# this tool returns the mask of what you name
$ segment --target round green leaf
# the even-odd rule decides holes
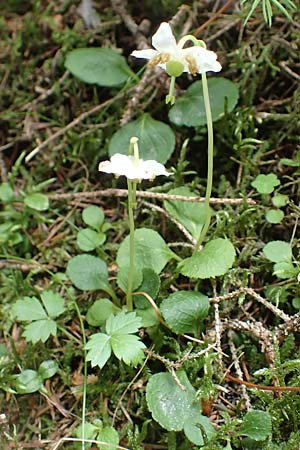
[[[284,217],[284,215],[283,211],[274,209],[271,209],[267,211],[265,215],[267,221],[272,224],[280,224]]]
[[[196,445],[202,446],[206,443],[204,442],[202,429],[204,432],[207,440],[210,440],[215,434],[215,430],[208,418],[198,413],[199,414],[194,414],[187,419],[184,425],[184,432],[187,438]]]
[[[155,160],[163,164],[169,159],[175,147],[175,136],[171,128],[164,123],[153,119],[149,114],[144,114],[137,119],[137,120],[130,122],[116,132],[110,141],[109,148],[109,155],[111,156],[116,153],[119,153],[127,155],[130,142],[130,139],[134,136],[139,138],[139,155],[141,159],[148,160]]]
[[[130,76],[134,76],[133,72],[131,71],[124,58],[115,50],[108,48],[82,48],[80,49],[76,49],[68,53],[65,62],[65,66],[71,73],[82,81],[92,84],[96,84],[100,86],[107,86],[107,87],[119,85],[126,82]]]
[[[205,125],[207,120],[206,116],[202,86],[202,81],[195,81],[176,102],[169,112],[169,117],[170,121],[179,126],[185,125],[192,127]],[[221,77],[216,78],[208,78],[208,86],[210,94],[210,100],[213,122],[219,119],[227,112],[231,112],[237,104],[239,94],[237,85],[231,81]]]
[[[116,450],[118,447],[119,441],[119,437],[118,433],[113,427],[109,426],[104,426],[98,434],[97,436],[97,440],[105,443],[108,445],[104,445],[103,448],[107,448],[107,450]]]
[[[187,418],[189,417],[193,402],[195,398],[195,392],[184,372],[181,371],[176,374],[186,390],[183,390],[174,379],[170,373],[158,373],[152,376],[149,381],[146,388],[146,400],[150,411],[154,419],[163,427],[169,431],[181,431]]]
[[[181,274],[193,278],[197,278],[204,279],[224,275],[233,265],[235,257],[235,250],[230,240],[218,238],[207,243],[202,250],[191,257],[186,259],[179,263],[178,267]]]
[[[286,242],[277,240],[278,241],[272,241],[266,244],[263,249],[263,253],[266,258],[270,261],[275,263],[285,261],[290,261],[292,258],[292,250],[290,244]]]
[[[3,202],[9,202],[13,201],[14,197],[14,192],[9,183],[5,182],[0,184],[0,200]]]
[[[190,333],[197,333],[199,330],[199,325],[200,321],[207,317],[210,305],[209,304],[208,297],[198,292],[188,291],[177,291],[162,301],[160,308],[164,318],[167,323],[173,331],[179,334]]]
[[[153,300],[157,297],[160,287],[161,282],[160,278],[156,272],[152,269],[148,268],[144,268],[142,272],[143,278],[142,284],[139,287],[138,291],[147,293]],[[149,301],[142,295],[134,295],[133,300],[136,307],[142,309],[149,309]]]
[[[88,228],[80,230],[77,234],[77,237],[76,241],[78,246],[82,251],[86,251],[87,252],[92,251],[98,247],[103,244],[106,238],[105,234]]]
[[[277,276],[278,278],[283,279],[292,278],[297,276],[300,270],[296,268],[291,261],[281,261],[279,262],[275,263],[273,269],[273,275]]]
[[[103,209],[97,206],[93,205],[92,205],[85,208],[83,209],[82,214],[82,218],[85,224],[98,231],[99,231],[104,221],[105,216],[104,215]]]
[[[287,195],[281,194],[277,194],[273,196],[272,201],[273,205],[278,208],[285,206],[289,201],[289,197]]]
[[[79,289],[84,290],[103,290],[107,292],[111,291],[108,282],[108,273],[107,266],[105,262],[99,258],[88,254],[84,254],[82,255],[78,255],[74,257],[68,262],[67,269],[67,274],[70,279],[75,286]]]
[[[150,268],[158,274],[160,273],[167,263],[174,255],[172,251],[168,247],[162,237],[155,231],[151,229],[141,228],[134,231],[134,249],[135,255],[134,262],[134,266],[139,268],[139,270],[143,270],[145,268]],[[117,254],[117,263],[120,268],[125,267],[129,267],[130,250],[129,241],[129,236],[127,236],[121,244]]]
[[[206,216],[206,208],[204,202],[200,203],[194,203],[186,201],[178,200],[168,200],[164,201],[164,205],[169,214],[183,225],[191,234],[196,240],[199,236],[205,222]],[[197,196],[186,187],[178,187],[180,188],[173,189],[168,192],[168,194],[172,194],[190,196]]]
[[[119,269],[117,276],[117,283],[120,289],[125,293],[127,293],[128,287],[128,282],[130,267],[128,267],[124,266]],[[143,277],[142,271],[139,267],[135,267],[134,269],[132,290],[135,290],[141,285]]]
[[[272,433],[272,424],[270,415],[266,412],[257,410],[255,411],[249,411],[244,417],[242,426],[241,430],[241,434],[245,435],[252,439],[256,441],[263,441],[267,439]]]
[[[44,211],[48,209],[49,207],[49,201],[47,196],[43,194],[39,193],[36,193],[28,195],[24,198],[24,203],[29,207],[35,210],[40,211]]]
[[[58,369],[58,365],[56,361],[52,360],[49,360],[42,362],[40,366],[39,365],[38,373],[41,377],[43,379],[51,378],[53,376],[57,373]]]
[[[43,385],[43,381],[40,375],[34,370],[29,369],[22,371],[20,374],[16,376],[16,388],[19,394],[26,394],[35,392],[39,390],[42,386]]]
[[[102,298],[94,302],[92,306],[88,309],[86,317],[88,324],[95,327],[103,325],[111,314],[117,314],[121,310],[113,304],[110,300],[106,298]]]

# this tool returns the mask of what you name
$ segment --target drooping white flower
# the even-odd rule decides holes
[[[110,161],[106,161],[100,162],[98,169],[99,171],[113,174],[117,176],[125,176],[131,180],[153,179],[157,176],[162,175],[167,176],[172,175],[166,171],[164,165],[154,160],[149,160],[137,159],[133,156],[129,156],[117,153],[111,157]]]
[[[186,48],[182,48],[187,41],[192,39],[196,41],[198,40],[192,36],[183,37],[177,44],[169,23],[162,22],[157,31],[152,38],[152,44],[154,49],[137,50],[133,51],[131,55],[137,58],[143,58],[149,60],[149,65],[153,66],[157,65],[166,70],[169,75],[177,77],[183,72],[188,72],[194,75],[198,73],[205,73],[209,71],[218,72],[222,69],[221,65],[217,60],[217,54],[198,45]]]

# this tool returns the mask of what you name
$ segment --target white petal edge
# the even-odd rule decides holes
[[[131,57],[132,56],[136,58],[141,58],[149,60],[156,56],[159,53],[155,50],[151,49],[147,49],[143,50],[136,50],[131,53]]]
[[[190,55],[194,58],[198,69],[198,73],[204,73],[209,71],[218,72],[222,69],[221,65],[217,60],[217,54],[202,47],[198,46],[187,48],[183,50],[185,56]]]
[[[170,26],[167,22],[162,22],[159,27],[156,33],[153,35],[152,40],[152,44],[154,48],[158,51],[162,53],[173,53],[178,51],[177,43]]]

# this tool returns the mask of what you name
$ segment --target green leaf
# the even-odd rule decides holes
[[[76,49],[68,53],[66,57],[65,66],[71,73],[82,81],[87,83],[110,87],[119,85],[125,83],[129,77],[134,76],[133,73],[122,56],[115,50],[108,48],[94,48],[84,48]]]
[[[292,278],[297,276],[299,272],[299,269],[293,265],[294,264],[290,261],[282,261],[275,263],[273,269],[273,275],[274,275],[281,279],[285,279]]]
[[[117,283],[119,287],[122,291],[126,293],[128,289],[128,280],[130,268],[125,266],[119,269],[117,276]],[[136,290],[141,284],[143,279],[143,272],[137,267],[135,267],[134,270],[133,283],[132,290]]]
[[[186,388],[183,390],[174,379],[170,373],[158,373],[152,376],[149,381],[146,388],[146,399],[148,407],[154,419],[163,427],[169,431],[181,431],[185,423],[191,412],[193,403],[195,399],[196,393],[194,389],[191,385],[184,371],[178,371],[176,374],[181,384]]]
[[[37,343],[39,341],[46,342],[50,335],[56,336],[57,330],[57,325],[55,321],[51,319],[45,319],[43,320],[38,320],[26,325],[24,331],[22,335],[26,338],[26,340],[33,343]]]
[[[150,268],[159,274],[165,266],[169,260],[175,256],[173,252],[169,249],[162,237],[155,231],[151,229],[141,228],[134,231],[134,243],[135,251],[134,266],[142,270],[145,268]],[[120,268],[129,266],[130,258],[129,236],[127,236],[121,244],[117,254],[117,263]]]
[[[193,278],[197,278],[204,279],[224,275],[233,265],[235,258],[235,250],[230,240],[218,238],[207,243],[201,251],[179,263],[178,268],[181,274]]]
[[[146,309],[137,309],[135,310],[137,315],[141,318],[142,321],[141,326],[145,328],[151,327],[154,326],[159,325],[159,320],[153,308],[151,306],[149,309],[149,307]]]
[[[47,315],[40,302],[36,297],[25,297],[19,300],[14,304],[12,309],[14,315],[18,320],[22,321],[33,320],[46,319]]]
[[[296,159],[294,160],[295,159],[284,158],[280,159],[280,163],[283,165],[289,166],[292,167],[300,167],[300,154],[296,155]]]
[[[263,174],[259,174],[251,184],[259,193],[264,194],[269,194],[273,192],[275,187],[279,185],[280,181],[279,180],[275,174],[269,174],[267,175]]]
[[[14,200],[14,192],[9,183],[5,182],[0,184],[0,200],[5,203],[6,203],[10,202]]]
[[[272,198],[272,202],[275,207],[279,208],[285,206],[289,201],[289,197],[287,195],[281,194],[277,194]]]
[[[270,261],[275,263],[285,261],[290,261],[292,258],[292,250],[290,244],[286,242],[277,240],[278,241],[272,241],[266,244],[263,249],[263,253],[266,258]]]
[[[49,316],[49,317],[54,318],[58,317],[60,315],[65,311],[64,300],[60,295],[51,291],[45,291],[41,293],[41,298],[45,308]]]
[[[27,369],[26,369],[16,376],[16,388],[19,394],[27,394],[35,392],[39,390],[43,385],[43,380],[40,376],[35,370]]]
[[[267,222],[271,223],[272,224],[280,224],[284,217],[284,215],[283,211],[274,209],[271,209],[267,211],[265,215]]]
[[[155,160],[163,164],[169,159],[175,147],[175,137],[174,133],[170,127],[164,123],[154,119],[148,114],[142,114],[137,120],[130,122],[121,128],[115,133],[110,141],[109,148],[109,155],[111,156],[116,153],[119,153],[127,155],[130,142],[130,139],[134,136],[139,137],[139,155],[141,159],[148,160]]]
[[[102,369],[111,355],[111,347],[110,343],[111,337],[106,334],[102,333],[97,333],[92,335],[86,345],[86,350],[88,350],[87,357],[87,361],[91,361],[92,368],[98,365]]]
[[[115,355],[119,360],[123,360],[125,364],[129,365],[133,365],[134,367],[138,364],[142,362],[145,356],[143,350],[145,346],[138,336],[130,334],[113,334],[111,338],[111,346],[113,351]]]
[[[141,325],[141,318],[137,317],[135,312],[126,313],[125,311],[122,311],[115,316],[111,315],[107,320],[106,325],[106,330],[107,334],[111,335],[118,334],[125,334],[136,333]]]
[[[56,374],[58,370],[58,365],[56,361],[52,360],[48,360],[43,362],[42,362],[40,366],[39,365],[38,373],[43,380],[46,379],[50,378]]]
[[[104,215],[103,209],[97,206],[93,205],[83,209],[82,214],[82,218],[85,224],[89,226],[97,231],[99,231],[104,221],[105,216]]]
[[[192,415],[185,421],[184,426],[184,432],[187,438],[192,442],[197,445],[202,446],[206,443],[204,442],[212,439],[216,433],[214,428],[208,418],[199,413],[197,413]],[[203,436],[204,433],[205,439]]]
[[[118,446],[119,442],[119,437],[118,433],[113,427],[109,426],[106,426],[102,428],[102,429],[97,435],[97,440],[105,443],[108,444],[104,446],[100,445],[102,446],[99,445],[99,449],[115,450],[119,448]]]
[[[111,314],[116,314],[121,310],[113,304],[108,298],[103,298],[98,300],[89,308],[87,312],[86,319],[89,325],[94,326],[99,326],[103,325]]]
[[[202,86],[202,81],[195,81],[176,102],[169,112],[169,117],[170,121],[179,126],[185,125],[191,127],[202,126],[206,124],[206,116],[205,109]],[[239,97],[238,88],[236,84],[229,80],[221,77],[216,78],[208,78],[208,86],[210,94],[210,100],[213,122],[219,119],[227,112],[231,112],[236,105]]]
[[[257,410],[255,411],[250,411],[244,416],[243,423],[241,429],[241,434],[245,435],[256,441],[263,441],[267,439],[272,433],[272,427],[271,416],[266,412]]]
[[[49,201],[47,196],[43,194],[39,193],[33,193],[35,194],[26,195],[24,199],[24,203],[29,207],[35,210],[40,211],[44,211],[48,209],[49,207]]]
[[[161,281],[160,283],[160,278],[156,272],[152,269],[148,268],[144,268],[142,272],[143,278],[142,284],[139,287],[138,291],[147,293],[153,300],[157,297],[160,287]],[[134,295],[133,300],[136,307],[141,309],[145,309],[149,308],[149,301],[142,295]]]
[[[209,304],[208,297],[198,292],[188,291],[177,291],[162,301],[160,307],[163,317],[172,330],[178,334],[191,333],[199,333],[199,325],[202,320],[207,317],[210,305]]]
[[[103,244],[105,241],[106,237],[104,233],[98,232],[94,230],[90,229],[86,228],[88,229],[83,229],[78,232],[77,235],[77,244],[80,249],[80,250],[90,252],[88,251],[92,251]]]
[[[164,202],[165,207],[169,214],[183,225],[191,234],[196,240],[199,236],[206,218],[206,212],[204,203],[194,203],[186,201],[178,200],[168,200]],[[168,194],[182,195],[194,197],[197,196],[186,187],[180,187],[169,191]]]
[[[110,286],[108,282],[108,272],[106,263],[101,259],[97,257],[91,255],[85,254],[74,256],[68,263],[67,268],[67,274],[70,279],[75,286],[83,291],[88,290],[103,290],[109,293],[111,290]]]

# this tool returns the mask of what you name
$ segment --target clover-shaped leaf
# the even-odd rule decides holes
[[[280,181],[279,180],[275,174],[269,174],[267,175],[263,174],[259,174],[251,184],[259,193],[264,194],[269,194],[273,192],[275,187],[279,185]]]

